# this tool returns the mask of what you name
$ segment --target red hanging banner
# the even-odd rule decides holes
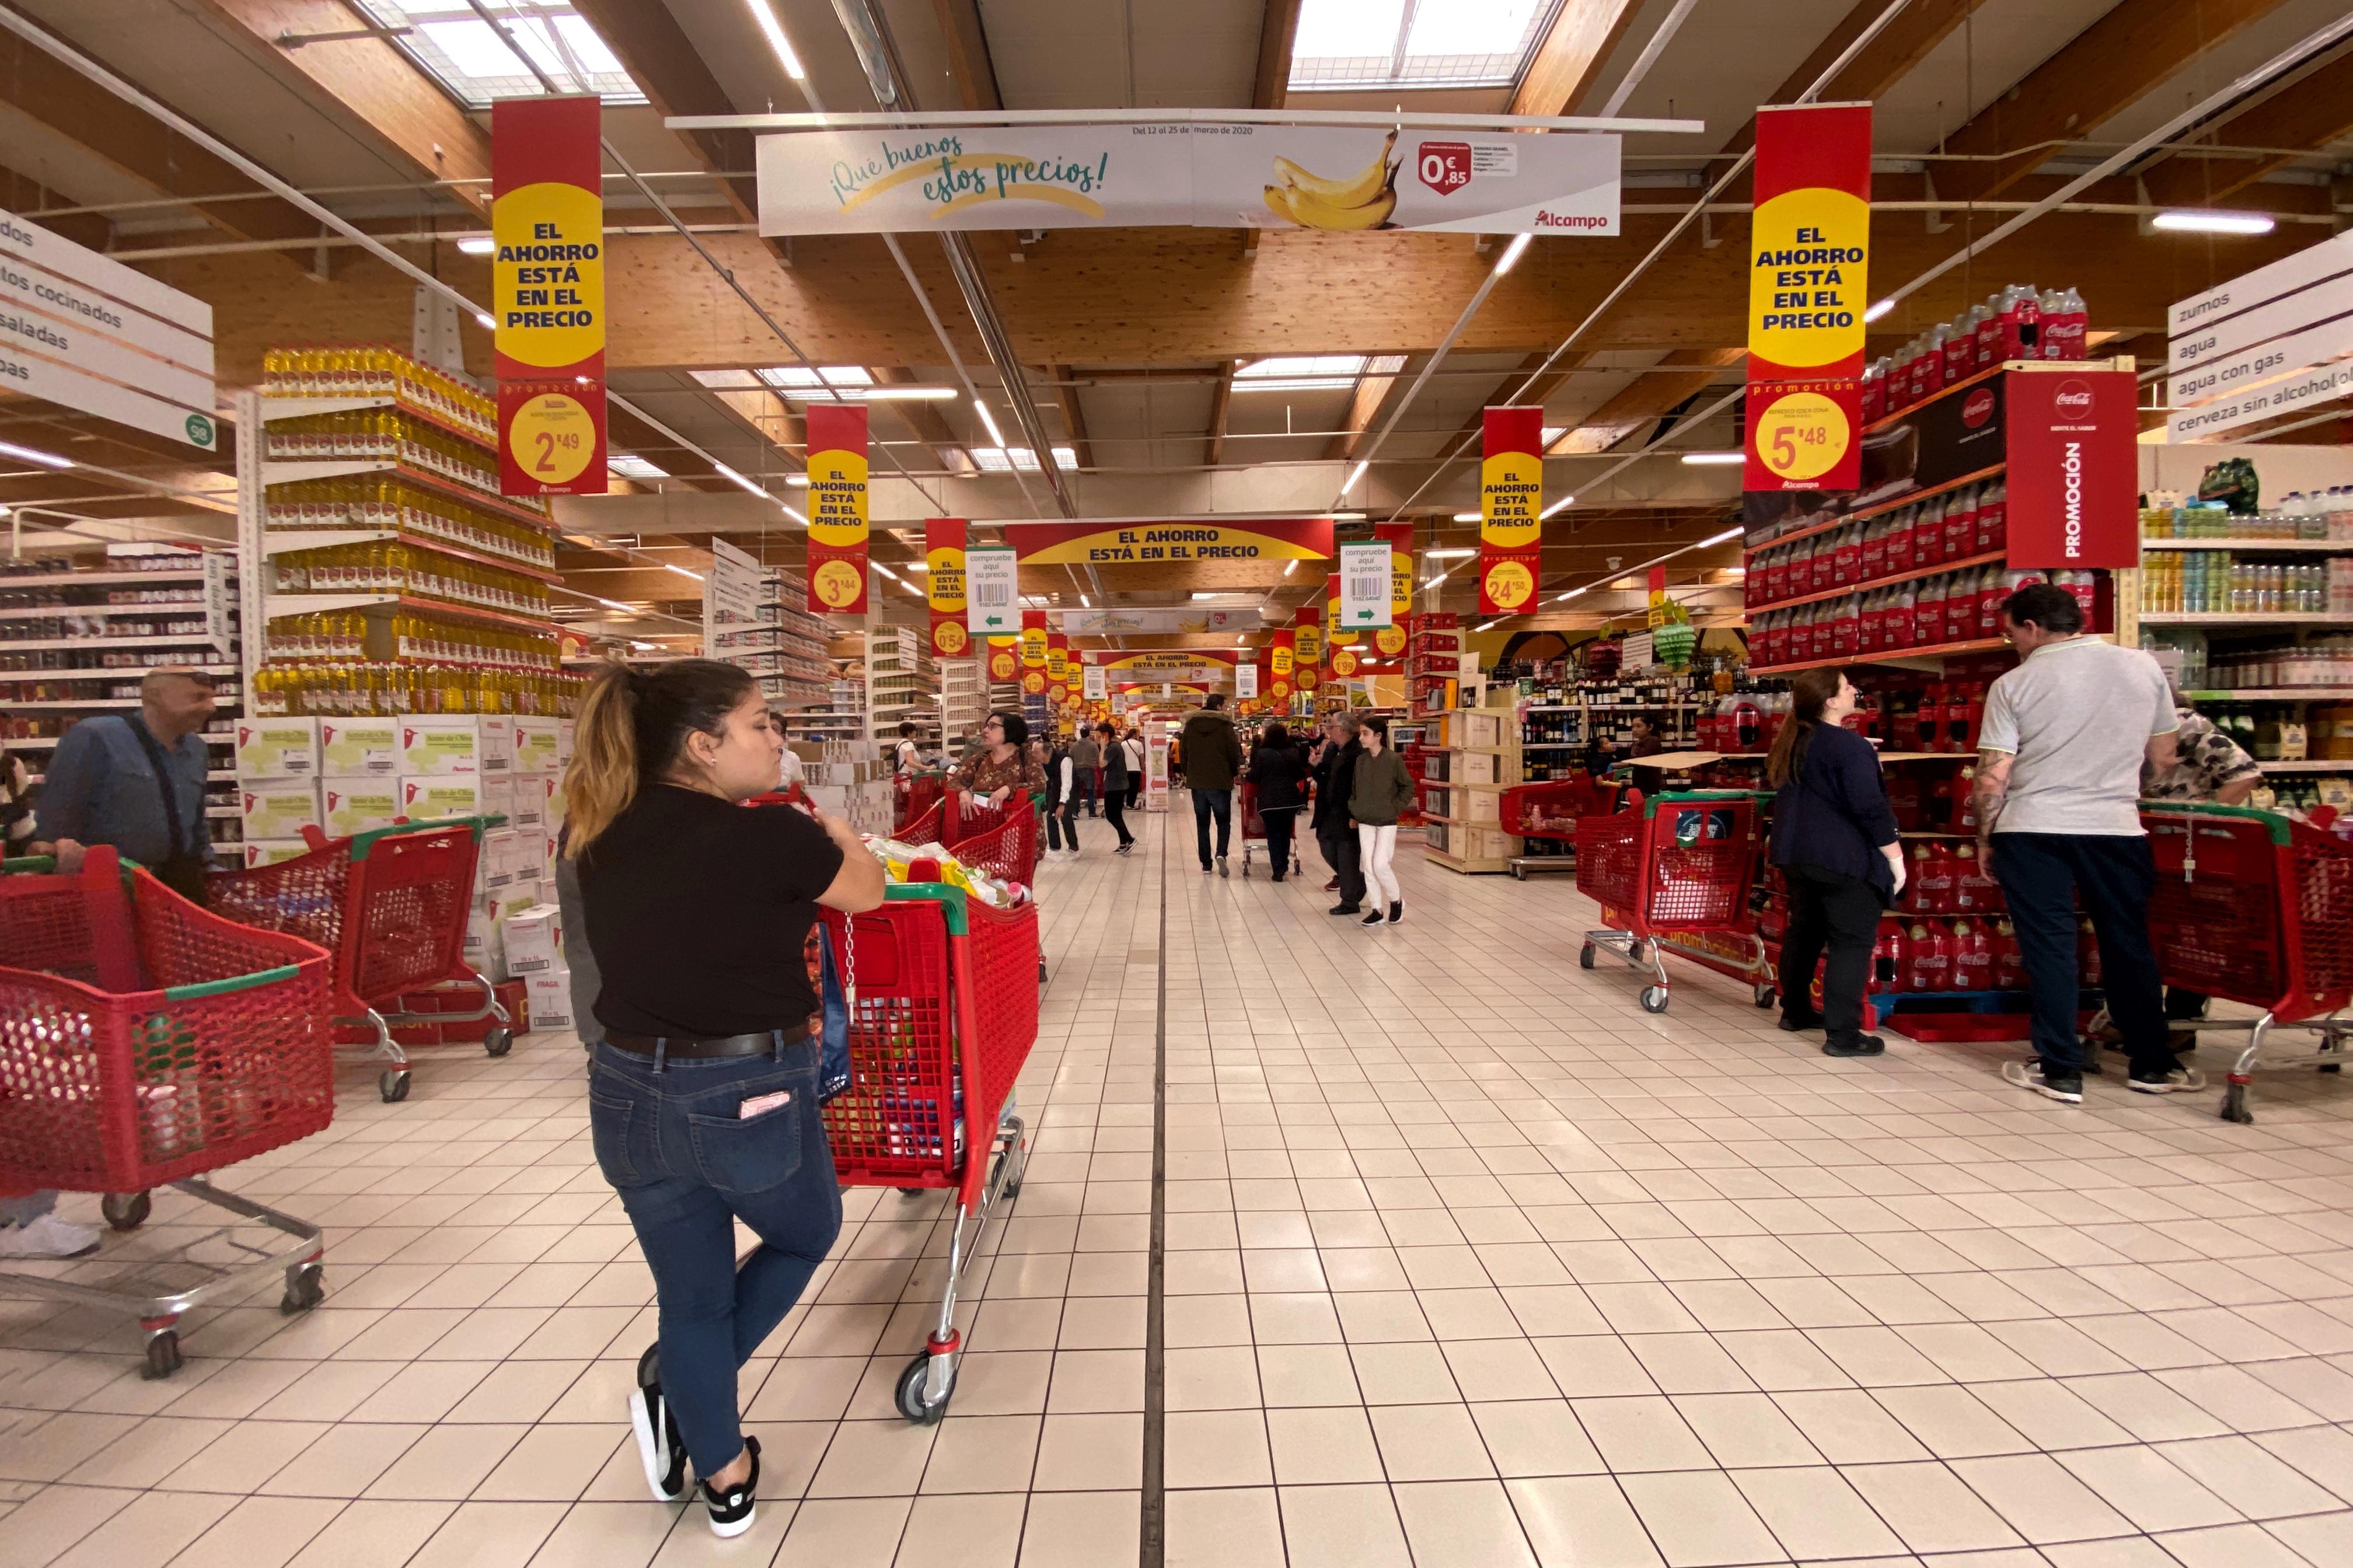
[[[1043,609],[1025,609],[1021,612],[1022,626],[1019,639],[1020,685],[1025,695],[1041,695],[1046,690],[1048,646],[1047,614]]]
[[[868,412],[862,405],[811,405],[807,410],[808,530],[807,606],[812,612],[861,615],[868,611],[869,513],[868,509],[869,447]]]
[[[1312,602],[1299,607],[1295,613],[1293,632],[1294,683],[1300,691],[1313,694],[1320,686],[1324,658],[1324,610]]]
[[[1327,574],[1324,593],[1323,607],[1324,612],[1324,642],[1328,651],[1357,645],[1361,636],[1359,632],[1343,628],[1341,625],[1342,594],[1338,572]]]
[[[1407,646],[1415,583],[1412,547],[1414,527],[1410,522],[1387,522],[1375,525],[1375,536],[1390,543],[1391,626],[1377,630],[1373,636],[1374,652],[1385,658],[1401,657]]]
[[[1264,695],[1279,703],[1287,702],[1295,683],[1296,669],[1293,630],[1286,628],[1271,634],[1268,654],[1269,679]]]
[[[968,529],[965,519],[936,518],[924,521],[924,542],[927,568],[926,588],[932,652],[936,659],[955,659],[973,657],[972,643],[966,622],[965,553]]]
[[[1015,682],[1020,674],[1018,639],[991,637],[987,641],[987,679],[994,684],[1004,684]]]
[[[1860,484],[1861,425],[1860,374],[1863,362],[1870,224],[1872,108],[1865,103],[1761,108],[1757,112],[1748,298],[1748,350],[1745,490],[1851,490]]]
[[[1542,452],[1542,407],[1494,406],[1483,410],[1480,492],[1482,519],[1478,608],[1482,615],[1518,614],[1533,607],[1541,573]]]
[[[607,493],[603,211],[601,196],[600,100],[594,96],[501,98],[492,104],[492,296],[501,493],[512,496]]]

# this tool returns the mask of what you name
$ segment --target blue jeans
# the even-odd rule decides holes
[[[773,1056],[694,1060],[660,1059],[600,1045],[595,1048],[589,1091],[592,1142],[599,1167],[621,1196],[657,1286],[660,1379],[697,1474],[709,1477],[743,1452],[736,1371],[766,1339],[799,1297],[839,1233],[842,1209],[818,1100],[818,1053],[815,1043],[800,1038]],[[742,1100],[786,1090],[792,1100],[744,1121],[737,1114]],[[738,1267],[732,1223],[740,1218],[761,1240]]]
[[[1217,826],[1215,855],[1221,859],[1227,856],[1230,824],[1231,790],[1194,788],[1190,792],[1196,821],[1198,855],[1204,870],[1211,865],[1212,857],[1209,824],[1213,815]]]
[[[2157,881],[2152,853],[2144,837],[1998,832],[1993,838],[1993,873],[2004,894],[2026,970],[2031,999],[2031,1037],[2049,1079],[2079,1079],[2088,1063],[2076,1032],[2079,1003],[2077,899],[2093,924],[2100,958],[2102,991],[2136,1075],[2157,1076],[2173,1068],[2158,967],[2148,929],[2148,908]]]
[[[21,1196],[0,1198],[0,1226],[26,1225],[54,1210],[58,1195],[56,1191],[42,1191]]]
[[[1095,781],[1098,769],[1074,765],[1072,788],[1069,804],[1073,807],[1083,806],[1087,815],[1092,817],[1096,812],[1096,795]]]

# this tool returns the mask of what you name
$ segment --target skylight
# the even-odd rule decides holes
[[[1003,448],[993,447],[975,447],[970,450],[980,470],[991,472],[1007,472],[1018,469],[1027,472],[1039,472],[1039,466],[1033,450],[1024,447]],[[1059,467],[1071,468],[1077,468],[1077,457],[1073,447],[1056,446],[1051,448],[1053,458]]]
[[[752,372],[744,370],[691,371],[691,379],[703,387],[718,390],[758,390],[764,384]]]
[[[369,19],[398,32],[394,42],[459,101],[470,109],[485,109],[496,98],[542,96],[542,83],[502,37],[463,0],[359,0]],[[489,0],[489,7],[524,52],[562,90],[596,92],[607,103],[643,104],[647,99],[596,31],[567,0]]]
[[[610,454],[607,459],[607,467],[610,472],[630,479],[645,480],[670,477],[669,473],[643,458],[629,454]]]
[[[1504,86],[1516,82],[1556,5],[1554,0],[1303,0],[1294,42],[1289,87],[1293,90]]]
[[[1240,365],[1234,373],[1234,388],[1238,391],[1298,391],[1350,387],[1366,369],[1366,355],[1324,355],[1320,356],[1272,356]]]
[[[761,383],[785,392],[795,402],[828,402],[857,399],[860,395],[848,389],[872,386],[874,378],[865,367],[853,365],[822,367],[822,381],[818,372],[800,366],[762,368],[753,373]],[[843,388],[843,397],[838,400],[832,387]]]

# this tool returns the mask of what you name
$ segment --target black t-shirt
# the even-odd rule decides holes
[[[844,852],[808,816],[790,806],[747,807],[674,784],[648,785],[589,848],[578,864],[587,939],[602,981],[596,1013],[607,1028],[625,1034],[701,1039],[804,1026],[821,1006],[803,950],[819,911],[815,900],[831,883],[843,864]]]

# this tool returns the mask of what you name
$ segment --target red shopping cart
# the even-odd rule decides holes
[[[943,801],[940,844],[952,850],[962,864],[1028,888],[1035,877],[1039,833],[1039,812],[1025,792],[1014,791],[1001,806],[989,805],[961,790],[950,790]]]
[[[51,1274],[0,1274],[0,1283],[68,1301],[134,1314],[146,1331],[147,1375],[166,1377],[181,1364],[177,1324],[185,1311],[248,1288],[255,1276],[283,1271],[285,1311],[305,1310],[323,1297],[322,1231],[308,1223],[211,1186],[206,1173],[299,1140],[329,1125],[333,1111],[330,954],[308,942],[241,925],[196,907],[105,848],[90,849],[79,874],[56,875],[50,860],[18,860],[0,869],[0,1193],[51,1188],[100,1193],[107,1220],[118,1230],[136,1229],[151,1214],[151,1189],[165,1186],[237,1216],[162,1256],[145,1251],[127,1271],[108,1279],[103,1259]],[[234,1238],[240,1220],[259,1222],[292,1239],[273,1248]]]
[[[1240,837],[1242,843],[1243,876],[1250,876],[1254,853],[1252,845],[1267,846],[1268,837],[1265,822],[1258,808],[1258,785],[1245,780],[1238,782],[1236,787],[1240,816]],[[1303,806],[1293,812],[1294,831],[1289,868],[1275,868],[1279,873],[1288,875],[1302,872],[1303,865],[1298,849],[1297,826],[1305,810]],[[1271,855],[1271,845],[1259,851]]]
[[[843,1184],[953,1191],[956,1215],[937,1327],[896,1381],[897,1407],[910,1421],[928,1425],[941,1420],[954,1389],[961,1342],[954,1316],[960,1273],[978,1249],[998,1200],[1017,1194],[1027,1152],[1024,1122],[1016,1112],[1012,1089],[1037,1035],[1039,994],[1030,971],[1039,944],[1035,903],[999,910],[950,885],[909,882],[889,886],[883,906],[858,916],[824,915],[850,996],[850,1086],[827,1103],[824,1113],[838,1179]]]
[[[1657,982],[1641,992],[1641,1005],[1653,1015],[1667,1011],[1671,988],[1659,939],[1669,932],[1731,933],[1757,955],[1744,977],[1768,973],[1756,931],[1749,894],[1760,855],[1757,796],[1750,792],[1669,792],[1647,800],[1632,790],[1623,812],[1578,818],[1576,830],[1577,889],[1599,902],[1609,926],[1587,931],[1578,957],[1581,968],[1593,969],[1599,948],[1618,953],[1631,966],[1654,972]]]
[[[1561,779],[1514,786],[1504,791],[1499,800],[1499,826],[1504,833],[1526,838],[1549,839],[1565,847],[1570,853],[1529,852],[1511,858],[1509,865],[1515,879],[1525,880],[1529,871],[1573,869],[1577,862],[1574,853],[1577,823],[1581,817],[1609,814],[1618,793],[1615,786],[1597,783],[1580,769]]]
[[[2140,812],[2158,871],[2149,922],[2165,983],[2262,1010],[2253,1020],[2200,1022],[2200,1029],[2246,1029],[2250,1038],[2230,1071],[2220,1114],[2232,1122],[2252,1122],[2247,1092],[2257,1066],[2315,1066],[2332,1073],[2344,1064],[2353,1025],[2337,1016],[2353,1000],[2353,845],[2327,830],[2336,815],[2324,806],[2305,822],[2274,812],[2204,804],[2145,803]],[[2264,1047],[2282,1026],[2314,1031],[2316,1046],[2309,1054],[2263,1060]]]
[[[895,784],[897,808],[892,837],[902,842],[921,843],[938,840],[941,807],[946,790],[946,775],[937,773],[921,773],[900,775]]]
[[[404,1100],[410,1089],[410,1061],[390,1029],[412,1024],[453,1024],[495,1019],[482,1041],[490,1057],[503,1057],[512,1046],[512,1021],[490,981],[465,963],[464,946],[482,836],[505,818],[491,816],[396,826],[332,841],[314,833],[311,852],[275,865],[212,873],[209,889],[212,910],[241,924],[301,937],[333,954],[332,981],[338,1024],[371,1031],[375,1037],[354,1059],[386,1063],[378,1079],[385,1101]],[[445,983],[470,984],[481,991],[481,1006],[470,1012],[411,1014],[396,1010],[397,998]]]

